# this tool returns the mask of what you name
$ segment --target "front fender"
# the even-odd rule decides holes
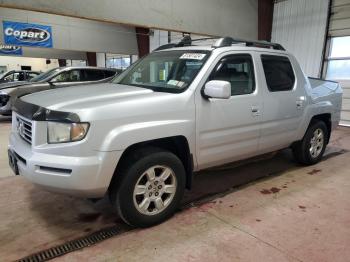
[[[130,146],[137,143],[162,138],[174,136],[184,136],[189,143],[190,151],[194,153],[194,146],[195,126],[193,121],[187,120],[163,120],[159,121],[153,121],[134,123],[126,124],[115,128],[110,131],[105,138],[101,146],[100,151],[107,151],[124,150]]]

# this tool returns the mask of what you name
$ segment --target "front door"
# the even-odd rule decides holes
[[[224,54],[217,58],[214,69],[211,71],[207,81],[214,80],[223,80],[231,83],[231,97],[228,99],[218,99],[212,98],[206,99],[199,95],[196,96],[196,115],[197,125],[196,138],[197,158],[198,168],[201,169],[234,161],[255,155],[258,148],[258,144],[260,135],[260,124],[261,118],[262,96],[259,84],[256,80],[256,73],[252,55],[248,54],[228,53],[230,54]]]

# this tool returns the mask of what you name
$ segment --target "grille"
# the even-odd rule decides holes
[[[17,116],[16,119],[16,128],[18,133],[20,137],[30,144],[32,144],[32,124],[30,121],[26,120],[21,117]]]

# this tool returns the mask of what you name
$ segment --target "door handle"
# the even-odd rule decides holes
[[[296,105],[297,109],[301,109],[303,106],[303,101],[302,100],[298,100],[297,102],[296,100]]]
[[[302,109],[304,105],[304,100],[305,102],[306,98],[305,96],[301,96],[297,99],[299,100],[296,100],[296,108],[298,109]]]
[[[258,107],[257,106],[253,106],[251,107],[251,111],[254,117],[255,116],[259,116],[260,115],[260,111]]]

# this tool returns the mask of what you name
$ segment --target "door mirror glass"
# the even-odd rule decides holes
[[[231,97],[231,86],[230,82],[226,81],[218,80],[213,80],[206,83],[204,89],[204,95],[210,98],[227,99]]]

